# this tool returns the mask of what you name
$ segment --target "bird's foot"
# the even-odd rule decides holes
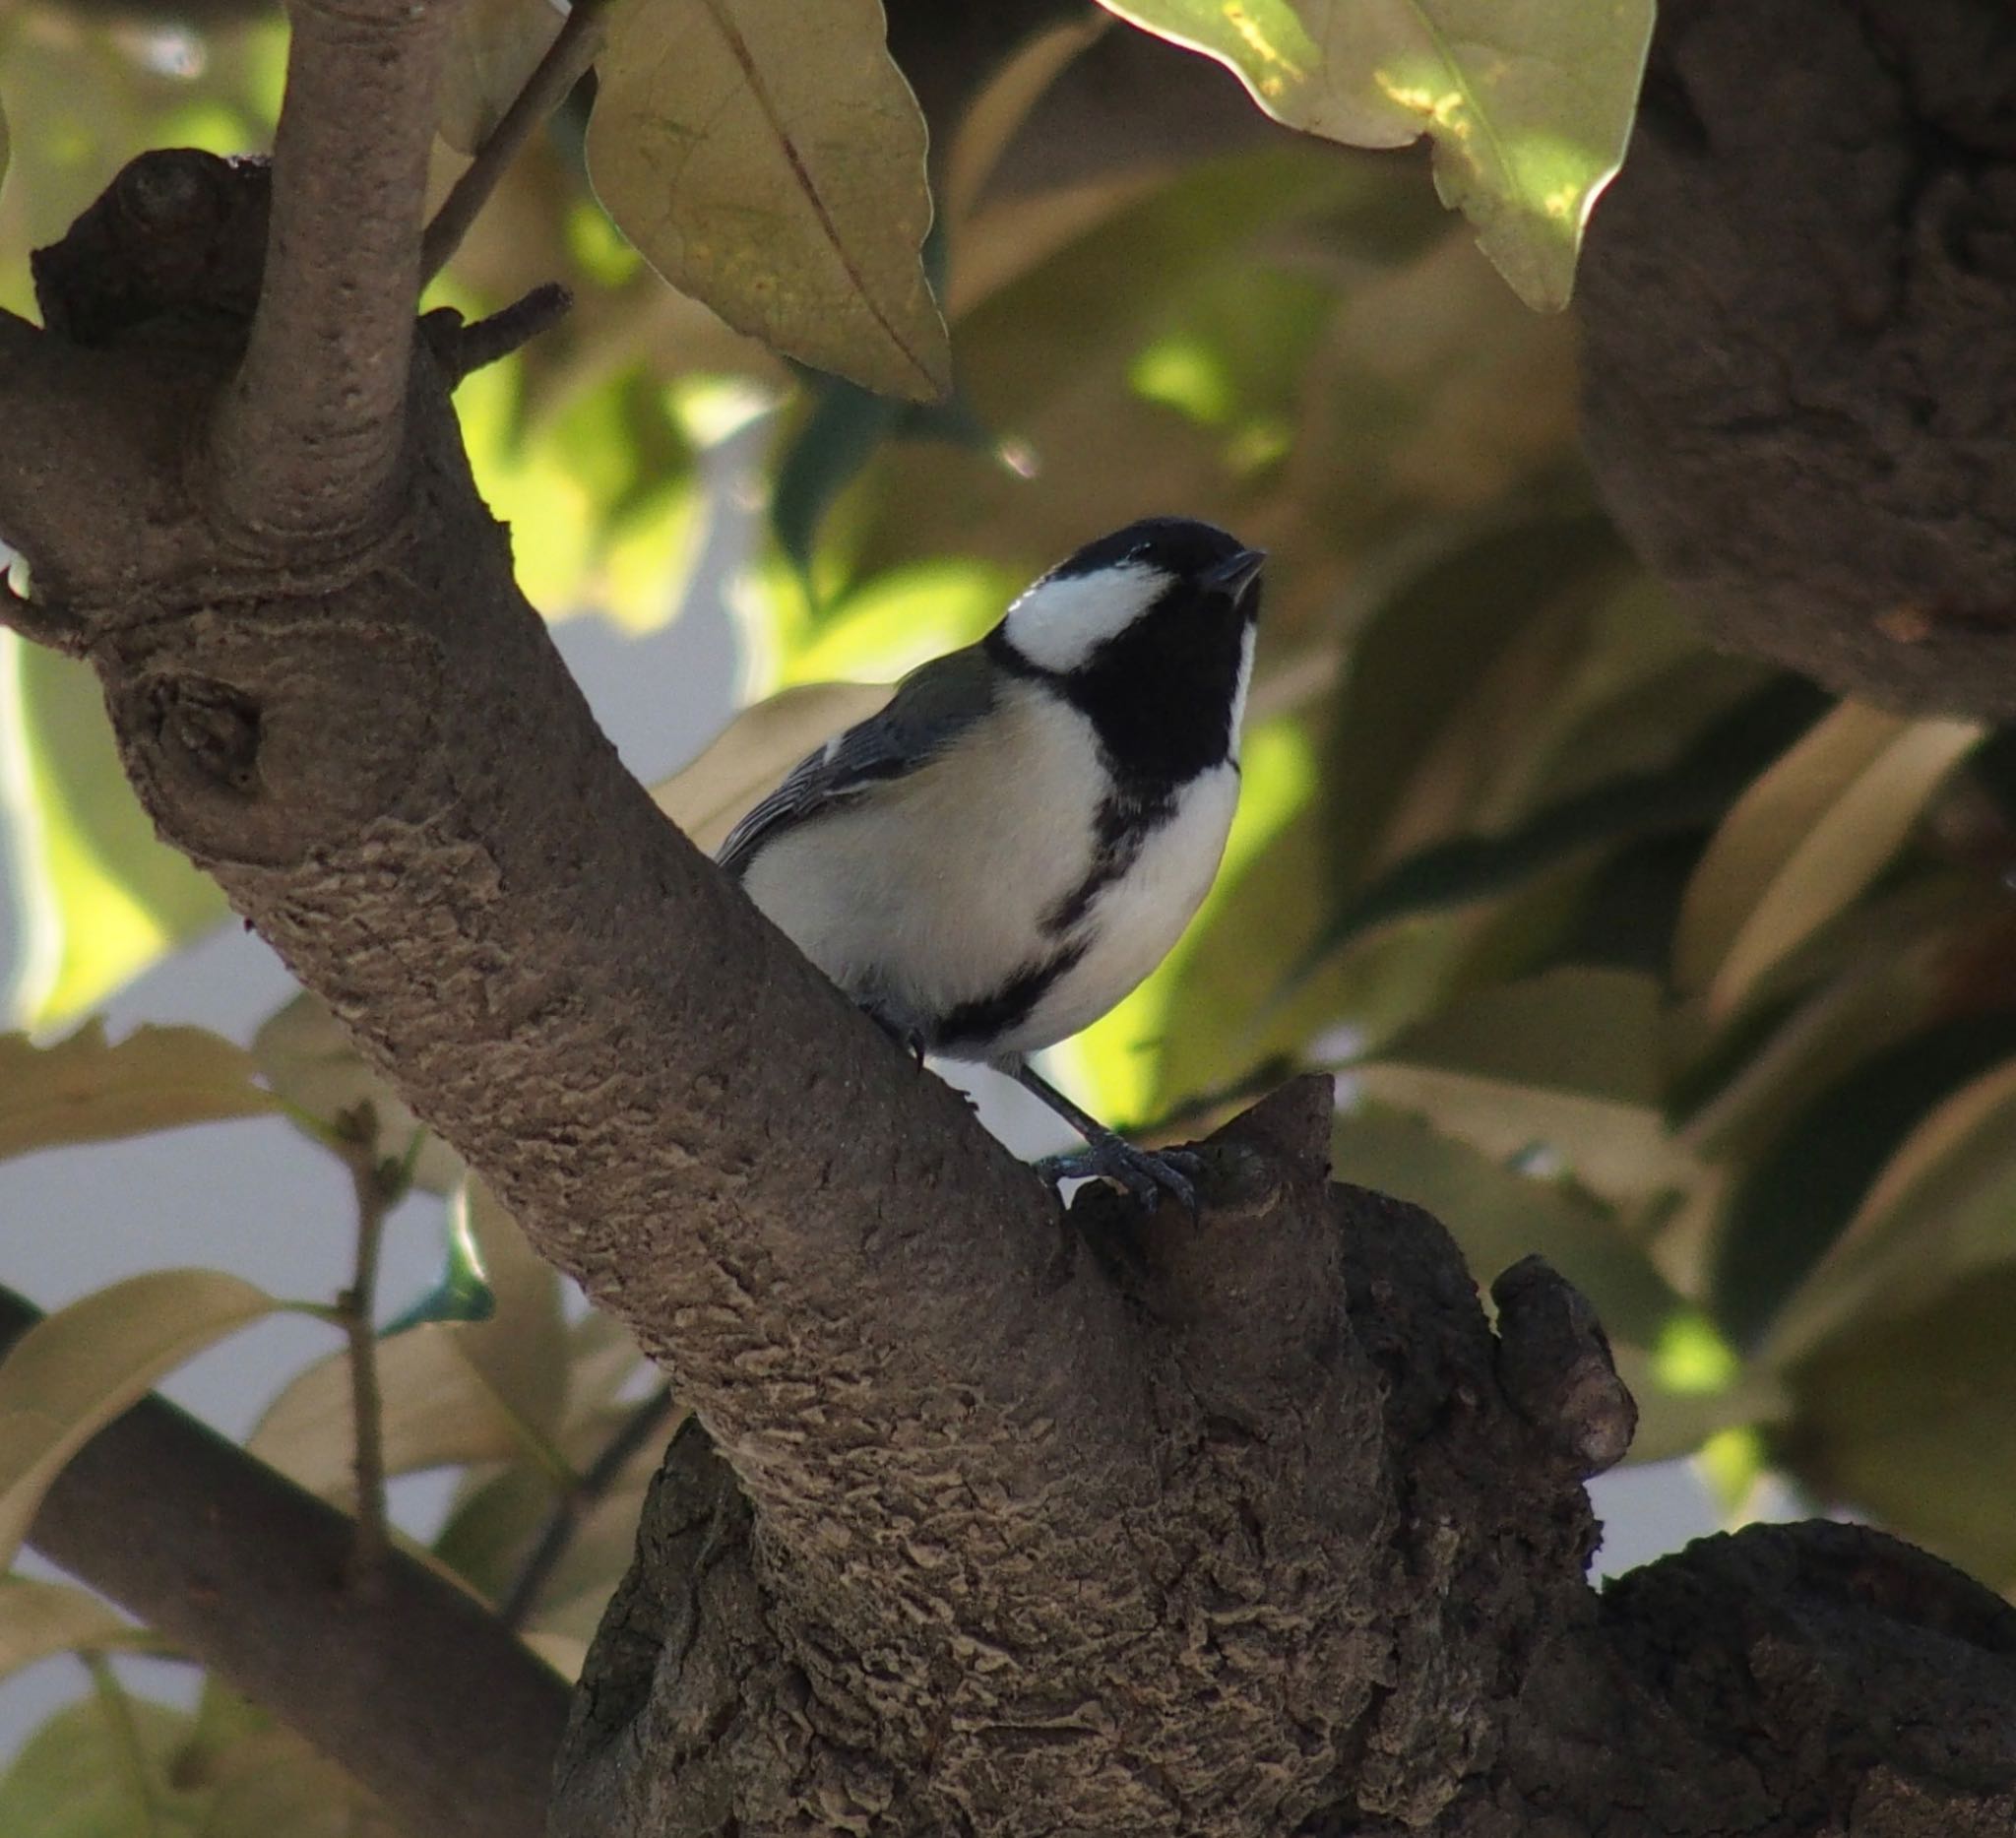
[[[1143,1150],[1115,1136],[1097,1141],[1082,1150],[1046,1157],[1034,1164],[1038,1172],[1054,1185],[1066,1179],[1106,1178],[1122,1186],[1145,1210],[1154,1211],[1163,1192],[1173,1196],[1194,1216],[1199,1212],[1194,1182],[1203,1170],[1202,1157],[1181,1149]]]

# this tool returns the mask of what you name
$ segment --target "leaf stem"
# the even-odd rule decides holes
[[[628,1417],[590,1468],[560,1491],[539,1538],[498,1610],[500,1620],[513,1631],[521,1631],[583,1520],[614,1485],[630,1462],[671,1413],[674,1399],[667,1384],[655,1391]]]
[[[162,1793],[157,1783],[127,1692],[119,1680],[109,1659],[101,1652],[83,1652],[79,1654],[91,1678],[94,1691],[119,1752],[121,1768],[140,1806],[144,1821],[144,1831],[151,1836],[164,1830],[166,1808]]]
[[[505,170],[538,125],[561,103],[591,67],[605,41],[607,0],[575,0],[561,30],[454,186],[423,233],[420,280],[423,287],[436,277],[456,251]]]
[[[403,1191],[398,1165],[381,1163],[375,1155],[375,1125],[365,1141],[349,1143],[346,1157],[355,1197],[357,1221],[352,1282],[336,1299],[339,1322],[347,1339],[354,1443],[355,1530],[351,1555],[351,1582],[362,1590],[374,1586],[389,1547],[382,1421],[374,1311],[380,1254],[386,1218]]]

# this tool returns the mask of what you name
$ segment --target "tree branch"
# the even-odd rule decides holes
[[[271,539],[340,541],[386,521],[392,514],[404,445],[404,409],[420,280],[418,244],[436,81],[455,0],[293,0],[287,89],[276,139],[273,203],[264,279],[242,364],[219,408],[213,442],[219,507],[241,532]]]
[[[464,1592],[396,1550],[385,1555],[378,1591],[364,1603],[346,1585],[352,1522],[158,1397],[147,1398],[91,1440],[57,1478],[31,1529],[34,1548],[138,1616],[285,1721],[371,1790],[406,1829],[434,1838],[541,1838],[551,1762],[568,1707],[566,1684]],[[0,1290],[0,1352],[41,1316],[12,1292]]]

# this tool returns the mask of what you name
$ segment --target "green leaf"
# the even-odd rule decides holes
[[[983,299],[958,317],[960,394],[981,425],[1002,435],[1014,465],[995,448],[902,441],[884,443],[847,507],[858,519],[862,574],[955,554],[1001,564],[1018,587],[1102,530],[1174,506],[1261,539],[1253,518],[1286,519],[1279,497],[1281,463],[1256,469],[1251,450],[1275,450],[1312,404],[1343,413],[1344,388],[1311,394],[1311,359],[1337,310],[1337,291],[1311,270],[1330,261],[1375,264],[1417,252],[1433,213],[1388,171],[1286,139],[1273,147],[1196,167],[1130,200],[1108,203],[1093,229],[1032,255],[1015,248],[1019,204],[984,211],[975,230],[952,248],[951,291],[984,286]],[[1141,351],[1169,340],[1207,348],[1237,401],[1227,424],[1204,428],[1140,394],[1129,379]],[[1329,517],[1317,524],[1319,553],[1284,557],[1269,581],[1268,637],[1277,644],[1306,616],[1335,611],[1319,548],[1343,545]],[[1387,479],[1361,433],[1347,459],[1294,476],[1312,492],[1381,498]],[[995,278],[987,264],[1020,260],[1011,280]],[[996,250],[985,230],[1000,218],[1007,251]],[[1506,304],[1506,317],[1535,323]]]
[[[0,632],[0,809],[9,869],[23,927],[6,1010],[18,1024],[44,1026],[69,1020],[222,918],[227,908],[218,884],[157,839],[120,764],[94,674],[88,665]]]
[[[1808,1273],[1772,1325],[1763,1356],[1779,1364],[1795,1360],[1853,1319],[1859,1324],[1926,1305],[1939,1292],[1984,1267],[2016,1262],[2016,1058],[1984,1072],[1926,1110],[1874,1176],[1848,1223]]]
[[[274,1724],[204,1757],[204,1772],[212,1794],[201,1829],[203,1838],[401,1838],[401,1833],[351,1778],[291,1731]]]
[[[1785,1374],[1796,1410],[1774,1448],[1782,1463],[1825,1504],[1850,1504],[1903,1537],[1935,1551],[1999,1590],[2016,1583],[2016,1514],[2010,1513],[2007,1451],[2016,1444],[2016,1340],[2009,1327],[2016,1310],[2016,1269],[1984,1273],[1904,1317],[1852,1325]]]
[[[1944,1019],[1843,1070],[1745,1167],[1730,1200],[1711,1248],[1709,1292],[1715,1317],[1741,1348],[1758,1344],[1788,1299],[1849,1226],[1881,1171],[1930,1109],[2016,1052],[2016,1015],[2004,1013]]]
[[[0,1576],[0,1680],[53,1654],[159,1648],[158,1640],[95,1595],[74,1586],[14,1575]]]
[[[376,1150],[382,1157],[403,1158],[417,1135],[421,1142],[412,1164],[412,1184],[432,1193],[451,1192],[464,1177],[464,1165],[454,1149],[425,1127],[362,1058],[338,1020],[320,999],[304,990],[284,1003],[258,1028],[250,1054],[277,1096],[295,1111],[323,1127],[305,1132],[318,1142],[334,1129],[341,1115],[368,1103],[377,1126]]]
[[[656,630],[680,608],[684,582],[699,551],[701,529],[694,445],[680,411],[681,395],[625,355],[637,332],[610,325],[600,333],[607,349],[543,351],[536,369],[529,351],[475,371],[457,388],[455,403],[472,469],[484,499],[512,532],[514,562],[525,595],[553,619],[592,609],[633,634]],[[487,309],[481,299],[455,287],[452,278],[437,289],[443,301],[475,316]],[[614,236],[601,213],[583,203],[584,217]]]
[[[148,1700],[102,1692],[59,1711],[29,1740],[0,1783],[0,1830],[27,1838],[194,1838],[201,1828],[204,1796],[172,1787],[173,1763],[191,1728],[188,1714]]]
[[[435,1285],[385,1326],[381,1332],[388,1338],[424,1323],[468,1323],[491,1320],[497,1311],[497,1299],[488,1279],[482,1250],[472,1227],[470,1208],[459,1199],[444,1211],[444,1270]]]
[[[205,1348],[282,1306],[263,1291],[224,1272],[199,1268],[149,1272],[95,1292],[37,1322],[18,1341],[0,1365],[0,1559],[10,1563],[47,1489],[73,1454],[165,1374]]]
[[[252,1081],[256,1067],[242,1047],[201,1028],[142,1026],[116,1045],[107,1044],[102,1021],[94,1019],[54,1045],[39,1047],[23,1035],[0,1035],[0,1159],[56,1146],[129,1137],[181,1125],[266,1113],[276,1108],[274,1098]]]
[[[1567,966],[1519,982],[1481,989],[1386,1045],[1378,1058],[1352,1066],[1350,1075],[1367,1095],[1396,1108],[1427,1115],[1444,1132],[1499,1160],[1544,1152],[1595,1192],[1618,1202],[1638,1201],[1688,1182],[1695,1171],[1692,1159],[1667,1128],[1664,1108],[1665,1048],[1660,989],[1650,976]]]
[[[1214,56],[1235,72],[1264,110],[1291,126],[1359,147],[1398,147],[1427,133],[1434,139],[1436,190],[1473,221],[1485,253],[1531,306],[1556,310],[1568,301],[1582,229],[1592,205],[1623,159],[1654,19],[1653,0],[1610,0],[1579,5],[1556,0],[1101,0],[1110,10],[1144,28]]]
[[[819,527],[835,499],[856,477],[880,443],[892,432],[904,409],[901,404],[836,377],[815,385],[810,409],[788,442],[778,461],[770,507],[771,533],[782,554],[798,577],[809,597],[813,596],[813,557]]]
[[[1907,719],[1849,702],[1838,709],[1788,752],[1736,804],[1712,841],[1685,895],[1674,946],[1674,976],[1682,990],[1702,993],[1709,1018],[1725,1021],[1747,1003],[1773,969],[1864,892],[1901,849],[1934,793],[1985,731],[1978,722]]]
[[[1429,561],[1403,574],[1380,600],[1354,641],[1346,684],[1337,705],[1325,779],[1332,809],[1329,830],[1335,884],[1354,891],[1375,873],[1451,835],[1508,821],[1518,810],[1515,794],[1545,755],[1535,712],[1535,693],[1557,692],[1586,639],[1586,615],[1605,586],[1623,578],[1629,556],[1604,519],[1581,515],[1544,516],[1468,532]]]
[[[660,808],[704,852],[717,850],[740,816],[806,755],[839,731],[882,708],[892,691],[885,684],[820,683],[787,689],[739,714],[690,765],[652,789]]]
[[[880,0],[830,0],[810,10],[789,0],[622,0],[613,21],[588,138],[588,159],[598,194],[625,233],[664,279],[786,354],[887,395],[921,401],[944,396],[951,382],[949,343],[919,256],[933,214],[924,165],[926,129],[909,86],[886,51]]]
[[[450,32],[437,97],[438,133],[457,152],[472,155],[489,135],[560,31],[564,16],[547,0],[463,0]]]
[[[1601,711],[1564,745],[1561,764],[1580,774],[1603,752],[1633,759],[1650,746],[1697,732],[1669,764],[1607,778],[1546,804],[1496,835],[1468,834],[1427,846],[1390,867],[1350,900],[1326,928],[1315,954],[1326,955],[1363,931],[1412,914],[1431,912],[1500,895],[1556,866],[1588,858],[1618,843],[1706,829],[1722,816],[1759,769],[1796,734],[1817,693],[1802,683],[1772,680],[1728,708],[1731,688],[1750,680],[1751,672],[1728,659],[1691,658]]]

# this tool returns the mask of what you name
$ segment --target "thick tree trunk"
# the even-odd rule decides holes
[[[1796,666],[1843,692],[1908,711],[2016,717],[2016,13],[1995,0],[1664,0],[1642,108],[1626,166],[1594,213],[1577,287],[1585,336],[1586,430],[1597,480],[1619,524],[1724,644]]]
[[[511,577],[507,542],[472,491],[443,385],[478,345],[439,324],[419,350],[384,307],[411,279],[372,236],[339,241],[346,213],[416,211],[410,135],[387,131],[334,158],[345,56],[400,95],[439,20],[402,0],[346,0],[318,84],[295,84],[290,145],[325,149],[275,172],[273,260],[250,335],[265,183],[198,156],[157,156],[132,167],[41,275],[48,331],[0,321],[0,530],[32,558],[36,588],[11,622],[94,662],[133,780],[163,833],[210,870],[413,1105],[490,1181],[539,1248],[636,1330],[703,1426],[675,1442],[576,1703],[554,1812],[559,1834],[1368,1835],[2006,1833],[2016,1821],[2016,1616],[1964,1578],[1871,1532],[1817,1525],[1707,1543],[1598,1598],[1583,1578],[1596,1534],[1582,1481],[1622,1454],[1633,1414],[1588,1307],[1539,1263],[1501,1279],[1494,1333],[1447,1235],[1418,1210],[1328,1182],[1328,1086],[1292,1084],[1209,1144],[1200,1220],[1095,1192],[1063,1220],[1043,1187],[795,956],[626,778]]]

